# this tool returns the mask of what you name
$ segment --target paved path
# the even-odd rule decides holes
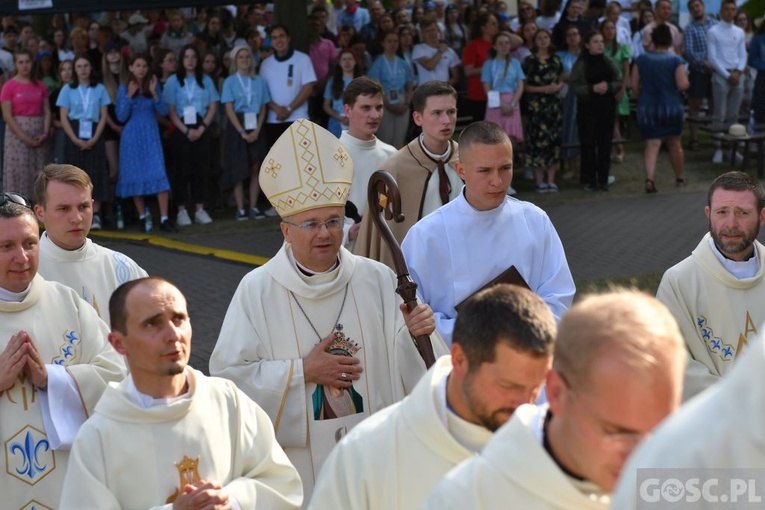
[[[689,254],[707,229],[704,213],[706,194],[701,192],[629,197],[605,197],[601,195],[592,200],[545,206],[563,242],[574,278],[577,282],[626,276],[660,273]],[[207,363],[231,298],[241,278],[257,264],[276,253],[283,242],[277,220],[262,220],[249,229],[225,233],[199,233],[194,231],[176,236],[176,242],[161,238],[152,238],[152,242],[137,240],[147,236],[132,235],[135,239],[96,237],[97,241],[132,257],[151,274],[163,276],[179,285],[188,298],[194,333],[194,346],[192,350],[192,366],[207,371]],[[214,253],[220,256],[203,254]]]

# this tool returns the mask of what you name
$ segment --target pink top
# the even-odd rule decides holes
[[[38,80],[36,85],[31,82],[26,83],[22,83],[12,78],[6,82],[0,93],[0,102],[11,102],[13,116],[42,116],[44,111],[44,102],[48,97],[48,92],[44,84]]]

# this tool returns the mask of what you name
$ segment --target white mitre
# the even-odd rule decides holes
[[[298,119],[275,142],[266,157],[260,170],[259,181],[262,189],[273,206],[282,218],[305,211],[324,207],[337,206],[344,207],[347,200],[354,172],[353,162],[348,152],[334,135],[320,126],[306,119]]]

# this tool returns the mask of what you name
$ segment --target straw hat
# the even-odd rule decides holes
[[[743,138],[748,137],[747,129],[744,125],[736,123],[731,125],[727,134],[732,137]]]

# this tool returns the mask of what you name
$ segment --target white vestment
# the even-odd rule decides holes
[[[33,280],[28,293],[21,302],[0,301],[0,352],[6,349],[11,336],[22,330],[28,333],[46,364],[64,367],[79,397],[75,401],[81,409],[63,409],[65,421],[71,419],[66,414],[86,415],[92,411],[109,381],[118,381],[124,377],[124,364],[120,356],[107,341],[108,329],[105,323],[99,319],[94,309],[79,297],[74,290],[55,282],[48,282],[38,275]],[[6,470],[0,478],[0,493],[3,499],[2,508],[30,508],[33,503],[51,508],[57,507],[70,453],[64,450],[53,450],[56,443],[44,423],[40,400],[42,394],[22,372],[13,386],[0,393],[0,439],[3,445],[2,463]],[[57,414],[55,409],[61,402],[53,385],[53,367],[49,367],[47,395],[54,419]]]
[[[184,476],[219,483],[243,510],[256,508],[279,509],[299,508],[302,501],[302,488],[298,474],[275,439],[272,425],[266,413],[227,380],[205,377],[202,373],[189,368],[186,372],[189,384],[187,397],[148,407],[138,404],[128,388],[133,383],[129,375],[121,384],[111,383],[98,404],[93,415],[82,427],[72,449],[70,464],[61,500],[60,509],[141,510],[152,508],[173,508],[166,500],[182,489]],[[186,459],[197,462],[187,472],[180,464]]]
[[[580,491],[570,478],[561,470],[542,445],[542,426],[548,406],[523,405],[516,410],[510,420],[498,430],[478,455],[462,463],[447,474],[436,487],[423,506],[423,510],[466,509],[476,510],[503,509],[507,508],[529,510],[606,510],[608,506],[608,497],[588,495]]]
[[[683,405],[656,428],[633,453],[622,471],[613,499],[612,510],[628,510],[638,508],[637,475],[641,476],[640,481],[644,493],[650,495],[658,491],[669,478],[678,478],[683,484],[688,478],[699,477],[698,490],[705,481],[720,477],[719,486],[713,486],[711,490],[716,495],[732,496],[728,489],[733,487],[730,477],[739,478],[748,486],[745,494],[738,494],[739,508],[762,508],[763,487],[760,482],[765,461],[763,446],[765,442],[765,408],[763,404],[765,388],[765,343],[760,334],[727,376],[718,383]],[[727,507],[701,498],[693,508],[708,509],[738,507],[733,504]],[[637,469],[668,468],[655,483],[642,484],[646,477],[657,477],[656,470],[641,474]],[[748,496],[757,495],[762,499],[758,504],[747,504]],[[678,507],[688,505],[682,495],[686,494],[683,485]],[[747,481],[756,477],[756,493],[749,491],[755,487]],[[758,469],[755,473],[745,471],[736,473],[735,469]],[[645,502],[640,508],[649,508]],[[669,489],[677,488],[670,483]],[[671,508],[668,501],[665,508]],[[661,502],[652,506],[660,507]]]
[[[439,359],[408,397],[365,420],[350,432],[335,448],[322,468],[309,508],[317,510],[327,509],[382,510],[419,510],[429,493],[448,471],[475,453],[458,442],[448,428],[446,415],[445,380],[452,368],[450,356],[446,356]],[[482,428],[475,439],[488,441],[492,432]]]
[[[371,140],[361,140],[350,135],[345,129],[340,136],[340,141],[347,150],[354,164],[354,175],[348,198],[357,208],[360,216],[364,215],[367,205],[367,188],[369,179],[373,173],[379,169],[381,164],[391,156],[397,152],[396,148],[382,141],[375,137]]]
[[[243,278],[232,300],[223,323],[218,341],[210,359],[210,374],[230,379],[267,412],[274,424],[277,439],[301,475],[307,501],[320,468],[332,448],[350,429],[365,418],[403,398],[416,384],[425,371],[425,366],[415,347],[399,309],[402,300],[394,293],[395,277],[392,271],[380,263],[356,256],[341,247],[338,266],[331,271],[309,277],[298,271],[291,257],[291,247],[286,243],[275,257]],[[349,406],[350,411],[337,413],[339,418],[324,419],[325,401],[334,395],[330,389],[305,382],[302,360],[320,340],[313,328],[324,338],[332,331],[336,322],[341,324],[344,339],[361,347],[355,355],[363,369],[360,379],[353,383],[353,392],[344,392],[338,399],[338,405]],[[436,357],[447,353],[447,348],[435,332],[431,339]]]
[[[765,247],[756,240],[754,245],[760,262],[756,274],[750,278],[737,278],[729,272],[717,258],[710,243],[711,235],[707,233],[689,257],[666,271],[657,291],[657,298],[667,306],[677,321],[683,335],[689,355],[683,390],[684,401],[720,380],[733,366],[740,352],[744,351],[749,340],[754,337],[765,320],[765,281],[762,262],[765,258]]]
[[[410,229],[402,244],[402,250],[412,277],[418,286],[418,293],[422,300],[430,305],[435,314],[438,331],[449,346],[457,314],[454,307],[509,268],[514,265],[530,288],[546,302],[558,321],[571,305],[575,291],[575,287],[560,239],[546,213],[532,204],[507,197],[500,207],[486,211],[480,211],[472,207],[464,197],[464,188],[458,197],[421,220]]]
[[[74,289],[81,297],[95,308],[101,318],[109,325],[110,321],[108,309],[109,300],[114,290],[125,282],[148,276],[146,272],[127,256],[94,243],[90,239],[86,239],[85,243],[80,249],[71,251],[60,248],[50,240],[47,233],[42,233],[40,243],[39,274],[49,281],[56,281]]]

